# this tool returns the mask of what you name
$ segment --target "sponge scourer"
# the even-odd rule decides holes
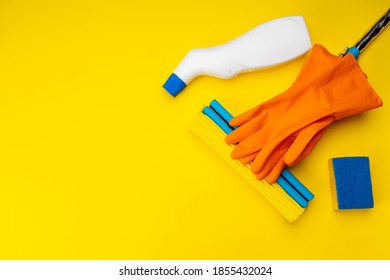
[[[374,206],[369,161],[369,157],[344,157],[340,158],[334,158],[329,160],[330,173],[334,208],[339,210],[354,209],[360,209],[373,208]]]

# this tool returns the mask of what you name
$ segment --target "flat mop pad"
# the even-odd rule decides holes
[[[278,183],[269,184],[266,180],[259,181],[252,173],[250,169],[250,165],[243,165],[240,161],[231,159],[230,155],[235,145],[229,145],[225,143],[224,139],[226,135],[211,119],[204,114],[200,112],[193,120],[190,124],[190,129],[214,150],[234,169],[240,174],[268,200],[288,221],[293,222],[304,212],[304,208],[299,205],[295,200],[286,193]]]
[[[338,210],[374,208],[374,204],[372,190],[372,186],[370,172],[369,161],[368,157],[344,157],[342,158],[334,158],[329,160],[330,175],[334,208]]]

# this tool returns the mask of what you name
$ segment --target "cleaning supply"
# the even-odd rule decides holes
[[[288,169],[284,169],[282,173],[276,182],[283,188],[285,192],[289,195],[302,207],[306,207],[309,201],[310,201],[315,197]],[[239,127],[231,127],[229,124],[230,120],[234,117],[215,99],[210,102],[210,106],[207,106],[203,108],[202,112],[206,115],[213,121],[227,134],[231,133],[233,130]]]
[[[205,142],[215,151],[236,171],[268,201],[290,222],[297,220],[303,213],[305,209],[302,207],[283,190],[277,183],[269,184],[264,180],[260,181],[250,172],[250,167],[230,158],[230,154],[233,148],[233,145],[227,145],[224,141],[225,133],[210,119],[200,111],[194,118],[190,124],[190,129],[201,139]]]
[[[290,88],[285,92],[233,119],[230,124],[241,127],[227,136],[226,143],[239,143],[232,153],[234,159],[240,158],[242,162],[247,163],[253,161],[252,168],[258,179],[266,178],[269,182],[273,182],[278,178],[284,167],[294,165],[309,155],[324,133],[326,128],[333,122],[383,105],[382,101],[372,88],[355,60],[368,43],[374,39],[390,22],[390,9],[361,40],[345,54],[340,57],[331,55],[324,47],[319,44],[315,45],[296,80]]]
[[[229,134],[226,139],[228,144],[239,143],[232,153],[232,158],[237,159],[258,152],[252,164],[253,173],[261,174],[260,179],[266,177],[269,182],[274,182],[281,171],[278,162],[290,166],[302,159],[301,154],[307,155],[314,146],[310,144],[318,141],[315,137],[318,133],[322,134],[324,129],[335,121],[363,112],[382,106],[382,101],[370,84],[353,56],[349,54],[342,58],[332,55],[323,46],[316,44],[310,53],[308,59],[296,81],[288,90],[277,96],[232,120],[230,125],[241,125],[238,129]],[[272,172],[273,176],[268,176],[276,166],[279,172]],[[305,150],[309,146],[309,151]]]
[[[200,48],[191,50],[180,63],[162,87],[173,96],[176,96],[196,77],[200,75],[209,75],[221,78],[230,78],[242,72],[252,71],[289,61],[305,53],[310,50],[312,46],[308,31],[303,16],[290,16],[269,21],[222,45],[206,48]]]
[[[329,160],[330,177],[333,203],[334,208],[338,210],[357,209],[362,209],[373,208],[374,206],[369,159],[368,157],[342,157],[340,158],[334,158]]]
[[[279,183],[269,184],[265,180],[259,181],[253,175],[250,170],[250,165],[242,165],[239,161],[233,160],[229,156],[234,146],[224,143],[224,138],[226,134],[231,132],[234,128],[229,126],[227,120],[232,118],[229,112],[224,109],[215,99],[206,107],[194,118],[190,125],[190,129],[213,149],[234,169],[244,178],[268,200],[288,221],[292,222],[299,218],[303,212],[309,201],[315,196],[286,169],[283,175],[289,179],[279,178],[285,182],[283,188]],[[289,193],[285,190],[288,189]]]

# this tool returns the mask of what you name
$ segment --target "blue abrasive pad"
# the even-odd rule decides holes
[[[330,173],[332,190],[333,190],[333,200],[334,208],[340,210],[373,208],[374,206],[369,160],[369,157],[343,157],[341,158],[334,158],[329,160]]]

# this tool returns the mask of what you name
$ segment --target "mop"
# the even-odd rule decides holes
[[[265,180],[259,180],[252,174],[250,164],[243,164],[238,160],[231,159],[230,155],[235,145],[229,145],[225,143],[224,139],[234,128],[227,124],[232,117],[228,111],[219,103],[214,99],[209,105],[203,108],[202,112],[198,113],[190,124],[190,130],[192,131],[215,151],[237,172],[267,200],[290,222],[297,220],[303,213],[308,204],[315,196],[291,173],[286,168],[276,183],[270,184]]]

